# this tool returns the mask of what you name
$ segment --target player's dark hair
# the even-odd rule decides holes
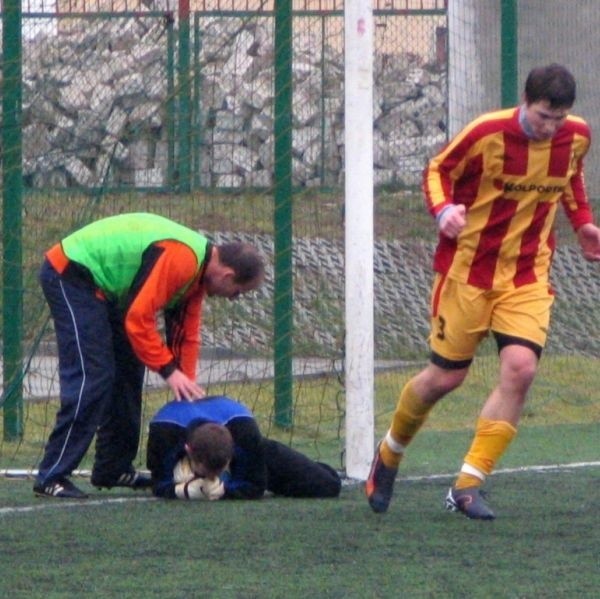
[[[210,473],[218,473],[222,471],[233,457],[234,445],[233,439],[229,430],[224,426],[214,423],[204,423],[189,428],[187,434],[187,441],[189,456],[194,462],[200,462]]]
[[[244,284],[256,281],[260,281],[264,278],[265,270],[264,262],[262,258],[255,247],[249,244],[240,242],[232,242],[223,244],[218,246],[219,255],[219,259],[222,264],[233,269],[235,276],[235,283]]]
[[[546,100],[552,109],[565,107],[569,108],[574,104],[576,96],[576,83],[572,74],[563,66],[555,63],[545,66],[537,67],[530,71],[525,84],[525,99],[528,104]]]

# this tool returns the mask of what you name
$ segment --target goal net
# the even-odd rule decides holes
[[[36,277],[45,250],[71,230],[99,217],[130,211],[153,211],[199,230],[216,242],[237,238],[257,245],[269,266],[264,287],[236,302],[206,301],[200,379],[210,393],[231,395],[255,410],[262,431],[340,469],[345,469],[346,391],[344,132],[344,8],[341,0],[293,2],[291,47],[275,47],[275,8],[269,3],[192,2],[189,20],[183,22],[173,2],[146,2],[133,7],[114,0],[97,13],[83,1],[69,13],[67,1],[57,14],[41,10],[24,14],[22,33],[22,288],[5,282],[3,312],[5,324],[12,317],[5,299],[16,293],[22,300],[23,369],[3,383],[2,403],[21,389],[24,407],[16,423],[5,414],[0,426],[0,470],[33,471],[39,462],[58,407],[57,361],[53,329]],[[419,188],[423,166],[454,132],[481,111],[498,107],[500,99],[501,2],[447,2],[405,0],[373,4],[373,123],[374,243],[373,250],[375,399],[374,422],[377,436],[385,431],[403,380],[426,360],[431,255],[436,233],[423,205]],[[519,2],[519,86],[529,68],[557,54],[550,40],[570,38],[561,45],[580,85],[577,111],[600,130],[600,114],[593,104],[594,70],[590,66],[588,24],[598,19],[598,3],[581,0],[569,3]],[[600,350],[598,338],[597,281],[593,268],[579,257],[572,234],[561,221],[554,279],[558,295],[548,353],[597,357]],[[292,329],[276,329],[273,312],[281,290],[276,281],[276,238],[288,219],[278,219],[275,147],[281,136],[290,136],[290,210]],[[291,421],[283,427],[277,421],[274,349],[277,338],[290,334]],[[277,131],[275,78],[284,53],[291,52],[291,131]],[[146,381],[139,467],[144,468],[146,423],[160,405],[170,399],[163,382],[150,372]],[[592,194],[598,187],[595,152],[588,161],[588,184]],[[565,11],[580,25],[557,33],[552,30],[566,19]],[[482,361],[480,367],[492,382],[496,373]],[[4,352],[12,340],[2,339]],[[89,456],[80,467],[89,468]]]

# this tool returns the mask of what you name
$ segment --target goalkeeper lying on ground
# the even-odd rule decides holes
[[[167,498],[216,500],[222,498],[255,499],[262,497],[266,491],[289,497],[338,497],[342,482],[336,471],[328,465],[314,461],[285,445],[262,436],[252,412],[245,406],[227,397],[215,396],[191,402],[175,401],[165,404],[150,421],[147,454],[147,465],[152,475],[153,491],[156,496]]]

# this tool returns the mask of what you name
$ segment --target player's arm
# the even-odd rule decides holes
[[[586,223],[577,229],[577,236],[584,258],[590,261],[600,261],[600,229],[592,223]]]
[[[453,196],[454,183],[457,172],[462,171],[462,163],[456,164],[458,157],[447,150],[432,159],[425,172],[424,185],[424,191],[427,205],[430,212],[436,219],[438,230],[450,239],[456,238],[466,224],[466,209],[464,205],[454,203]]]
[[[235,452],[228,475],[224,477],[225,499],[257,499],[263,496],[266,488],[267,480],[267,472],[264,454],[263,439],[257,424],[253,418],[236,418],[227,424],[235,443]]]
[[[463,174],[468,164],[471,154],[474,141],[471,129],[468,127],[453,138],[449,144],[430,160],[424,172],[423,181],[423,189],[426,205],[429,212],[437,219],[442,211],[455,204],[454,191],[454,184]]]
[[[150,423],[149,428],[146,463],[152,477],[153,485],[153,495],[171,500],[176,498],[175,490],[174,469],[179,460],[185,455],[184,441],[185,437],[185,429],[174,424],[168,423]]]
[[[193,399],[204,395],[204,391],[191,376],[181,369],[176,355],[165,342],[158,331],[157,316],[175,298],[186,293],[190,287],[198,283],[198,267],[196,255],[189,247],[181,243],[169,240],[154,244],[146,251],[137,277],[132,286],[125,316],[125,330],[136,354],[147,367],[161,374],[173,391],[176,399]],[[187,363],[195,362],[199,351],[198,334],[188,342],[188,352]],[[191,312],[190,331],[193,324],[193,308]]]
[[[201,323],[202,305],[204,294],[201,287],[197,287],[173,308],[165,311],[165,321],[167,344],[183,373],[191,379],[195,380],[201,345],[201,337],[200,333]]]
[[[577,161],[577,167],[575,172],[569,181],[561,198],[561,202],[567,216],[574,230],[578,231],[580,227],[593,222],[593,217],[586,190],[584,180],[583,169],[583,155]]]
[[[153,484],[153,494],[158,497],[166,499],[176,499],[177,497],[175,490],[175,485],[171,477],[167,476],[157,480]]]
[[[577,236],[583,254],[586,259],[592,261],[600,261],[600,229],[594,224],[592,210],[587,195],[584,179],[584,157],[589,147],[589,131],[587,136],[580,136],[580,150],[577,162],[577,167],[566,188],[561,200],[565,212]]]

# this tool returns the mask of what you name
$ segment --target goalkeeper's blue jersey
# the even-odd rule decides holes
[[[183,402],[173,401],[166,404],[152,418],[151,423],[170,423],[186,428],[193,422],[200,422],[205,421],[225,425],[233,419],[242,417],[253,418],[252,412],[244,405],[234,400],[224,396],[215,396],[192,402]]]
[[[225,498],[244,497],[252,498],[263,493],[266,482],[266,466],[264,460],[261,435],[251,410],[239,402],[224,396],[214,396],[191,402],[181,401],[172,401],[162,406],[149,423],[147,462],[153,478],[153,486],[155,494],[162,497],[175,498],[175,485],[173,477],[173,469],[177,462],[186,454],[185,445],[188,428],[205,423],[215,423],[229,428],[234,442],[234,455],[227,472],[222,474],[225,490]]]
[[[171,402],[163,406],[150,421],[147,451],[147,464],[152,474],[154,494],[160,497],[176,499],[174,469],[177,463],[186,453],[185,445],[189,429],[207,422],[219,424],[228,428],[234,441],[234,454],[228,469],[221,476],[225,490],[224,499],[258,499],[267,490],[277,495],[293,497],[335,497],[340,493],[341,483],[338,473],[328,465],[314,461],[295,450],[280,443],[263,437],[256,419],[247,407],[228,397],[216,396],[192,402]]]

